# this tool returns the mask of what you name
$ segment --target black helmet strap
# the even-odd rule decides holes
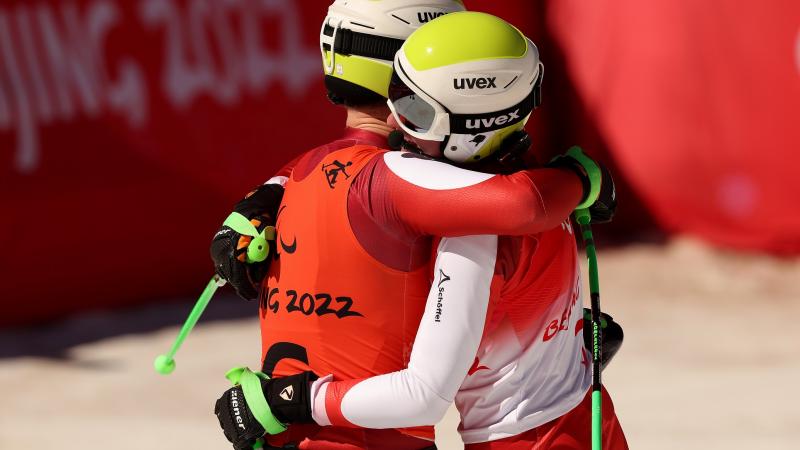
[[[348,29],[341,28],[336,31],[334,46],[334,53],[346,55],[354,55],[385,60],[388,61],[393,61],[395,54],[403,44],[404,40],[382,36],[361,33]],[[325,24],[323,33],[327,36],[333,36],[335,27]],[[330,46],[327,44],[323,44],[324,49],[330,51]]]

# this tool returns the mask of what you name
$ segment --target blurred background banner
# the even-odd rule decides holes
[[[618,169],[655,217],[658,224],[668,231],[692,234],[721,246],[786,254],[800,253],[800,177],[797,172],[800,156],[800,1],[774,0],[750,4],[729,1],[657,0],[645,1],[628,0],[582,1],[549,1],[548,26],[566,58],[566,72],[589,117],[618,165]]]
[[[4,203],[0,228],[2,271],[8,282],[3,290],[0,325],[27,323],[82,309],[124,305],[194,294],[213,273],[208,252],[209,241],[234,202],[284,164],[291,156],[331,138],[340,131],[343,113],[326,102],[321,79],[318,34],[328,1],[265,0],[261,1],[160,0],[86,1],[3,1],[0,5],[0,180]]]
[[[44,1],[4,0],[0,5],[0,184],[4,204],[0,218],[0,267],[5,281],[0,296],[0,326],[30,324],[86,309],[116,307],[198,294],[212,273],[207,244],[234,202],[298,153],[337,137],[345,114],[325,101],[317,35],[329,0],[100,0]],[[538,43],[546,69],[543,106],[528,126],[539,152],[552,155],[575,143],[610,160],[620,181],[621,209],[616,228],[627,234],[653,224],[669,232],[693,234],[721,246],[786,254],[800,253],[800,179],[794,174],[798,163],[800,84],[800,2],[774,0],[738,9],[723,1],[506,1],[466,0],[467,8],[494,13],[517,25]]]

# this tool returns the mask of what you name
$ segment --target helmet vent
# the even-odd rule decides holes
[[[506,89],[517,80],[518,76],[515,76],[510,82],[503,87],[503,89]]]
[[[391,14],[391,16],[409,25],[411,25],[412,24],[408,21],[394,14]]]
[[[355,25],[370,29],[375,29],[375,27],[351,21],[350,23],[353,25]]]

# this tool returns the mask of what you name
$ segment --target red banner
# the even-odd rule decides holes
[[[318,32],[328,1],[187,0],[95,1],[71,2],[4,1],[0,8],[0,181],[5,203],[0,228],[4,279],[0,325],[54,317],[79,309],[121,305],[197,293],[213,272],[206,248],[231,205],[295,154],[334,137],[342,127],[342,112],[326,103],[321,79]]]
[[[744,7],[724,0],[698,2],[689,0],[580,2],[575,0],[549,2],[548,20],[551,31],[564,52],[570,78],[592,126],[596,127],[626,177],[662,226],[671,231],[689,233],[723,246],[795,254],[800,252],[800,212],[797,196],[800,191],[800,178],[796,174],[800,162],[797,106],[800,102],[800,3],[789,0],[773,0]]]
[[[109,0],[43,1],[5,0],[0,7],[0,185],[5,203],[0,220],[0,268],[7,279],[0,294],[0,326],[57,318],[79,309],[112,307],[198,294],[213,272],[206,246],[237,198],[299,152],[334,138],[341,131],[344,112],[325,101],[317,35],[329,0]],[[622,172],[663,226],[729,246],[787,252],[800,252],[800,210],[794,207],[799,178],[790,173],[798,163],[795,105],[800,101],[797,2],[774,2],[775,8],[734,9],[723,2],[547,2],[475,0],[466,6],[505,17],[538,42],[546,68],[543,107],[535,113],[530,128],[539,151],[549,155],[578,142],[596,155],[608,148]],[[622,198],[620,218],[633,220],[630,198]]]
[[[6,0],[0,7],[0,184],[6,202],[0,222],[1,265],[6,281],[0,295],[0,326],[56,318],[76,310],[111,307],[197,294],[213,273],[207,245],[234,202],[296,154],[334,138],[342,130],[344,112],[325,100],[317,35],[330,0],[120,0],[42,1]],[[522,0],[497,8],[508,17],[524,17],[530,6]]]

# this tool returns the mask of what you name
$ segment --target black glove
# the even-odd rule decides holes
[[[589,208],[591,216],[591,224],[602,224],[611,222],[616,212],[617,204],[615,186],[613,178],[609,170],[603,164],[598,162],[601,173],[602,181],[599,194],[597,199]]]
[[[604,370],[619,350],[624,340],[624,335],[623,330],[620,324],[614,321],[613,317],[604,312],[601,312],[601,331],[602,335],[601,348],[601,370]],[[591,319],[591,310],[584,307],[583,328],[584,346],[591,356],[592,351],[593,329]]]
[[[617,206],[615,186],[611,173],[603,164],[592,159],[586,155],[577,147],[572,147],[566,154],[557,156],[546,165],[546,167],[569,169],[578,175],[583,185],[584,195],[578,208],[588,203],[588,208],[591,215],[591,224],[609,223],[613,218]]]
[[[247,258],[248,247],[252,240],[251,236],[240,234],[228,226],[223,225],[213,238],[210,251],[215,267],[215,272],[233,286],[239,296],[248,300],[252,300],[258,297],[261,284],[269,269],[271,255],[268,254],[266,259],[260,262],[252,262],[248,263]],[[254,225],[257,231],[261,232],[268,226],[274,226],[272,218],[265,214],[251,218],[250,223]]]
[[[295,423],[314,423],[311,413],[310,384],[318,377],[312,372],[307,371],[295,375],[267,380],[261,380],[261,389],[274,418],[284,425]],[[216,402],[214,411],[226,437],[236,450],[250,450],[257,440],[263,436],[266,432],[264,428],[253,415],[245,399],[241,386],[238,385],[226,391]]]
[[[261,283],[268,271],[273,254],[268,254],[266,259],[260,262],[247,263],[247,252],[248,246],[252,240],[251,236],[243,235],[228,226],[223,225],[215,235],[211,242],[210,252],[215,268],[215,272],[233,286],[239,296],[245,299],[251,300],[258,297]],[[275,184],[265,184],[257,188],[236,204],[234,211],[242,215],[253,224],[258,232],[262,231],[268,226],[274,226],[277,212],[281,202],[284,190],[282,186]]]
[[[221,427],[225,436],[233,445],[234,449],[241,450],[251,450],[256,441],[265,434],[265,430],[255,418],[246,404],[241,386],[237,386],[225,392],[222,397],[216,401],[214,412],[217,417]]]

